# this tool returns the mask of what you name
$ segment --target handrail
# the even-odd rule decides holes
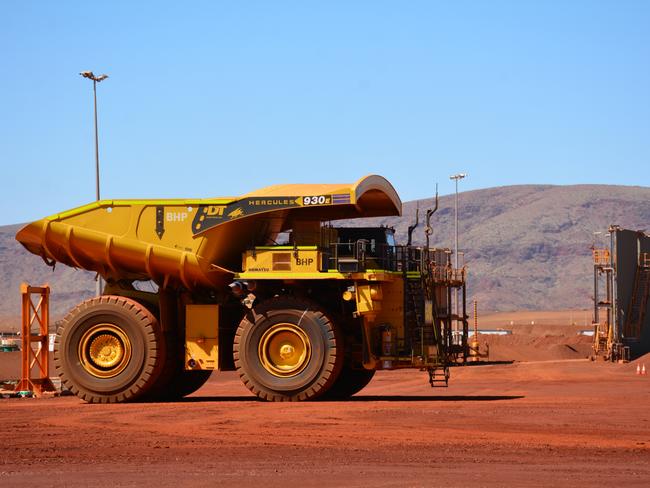
[[[435,282],[464,282],[467,268],[453,268],[449,257],[449,253],[441,249],[402,245],[393,246],[382,244],[373,249],[368,248],[370,241],[362,239],[352,242],[331,244],[327,252],[328,256],[329,269],[338,269],[339,261],[345,259],[352,259],[358,262],[359,271],[370,269],[379,269],[394,272],[417,272],[429,275]]]

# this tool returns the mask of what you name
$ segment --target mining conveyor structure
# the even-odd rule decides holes
[[[626,230],[612,224],[609,228],[610,248],[593,248],[594,280],[594,356],[614,361],[627,361],[650,352],[650,315],[647,310],[650,297],[650,236],[643,231]]]
[[[17,233],[16,239],[50,265],[58,263],[95,272],[107,282],[102,295],[82,302],[67,314],[56,334],[54,361],[64,386],[88,402],[175,399],[192,393],[205,383],[213,370],[237,370],[244,384],[256,395],[270,402],[349,397],[367,385],[377,370],[407,368],[427,371],[432,386],[446,386],[449,375],[448,365],[467,356],[467,340],[454,338],[452,329],[468,329],[464,304],[465,269],[452,269],[449,251],[396,243],[393,228],[336,226],[331,223],[343,219],[402,215],[402,202],[391,184],[381,176],[369,175],[352,184],[290,184],[270,186],[236,198],[169,200],[102,200],[30,223]],[[452,290],[463,290],[462,316],[452,314]],[[153,281],[155,292],[142,292],[142,281]],[[430,210],[427,214],[427,238],[430,233]]]

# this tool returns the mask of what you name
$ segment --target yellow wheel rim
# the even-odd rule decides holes
[[[116,376],[125,369],[131,359],[131,342],[122,329],[113,324],[104,323],[95,325],[83,334],[79,344],[79,357],[82,367],[92,375],[101,378],[108,378]]]
[[[258,353],[261,363],[268,372],[278,377],[286,377],[295,376],[305,369],[311,357],[311,344],[309,338],[303,330],[293,324],[287,323],[280,323],[274,325],[264,332],[259,342]]]

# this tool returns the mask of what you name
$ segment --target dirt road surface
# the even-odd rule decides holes
[[[449,389],[430,389],[425,373],[414,371],[380,372],[366,389],[348,402],[320,402],[291,404],[263,403],[251,396],[234,373],[217,373],[200,391],[182,402],[167,404],[88,405],[73,397],[0,400],[3,439],[0,448],[0,486],[251,486],[314,487],[318,486],[387,487],[436,486],[650,486],[650,377],[635,375],[636,362],[624,365],[582,360],[566,360],[454,368]],[[650,369],[650,356],[640,360]]]

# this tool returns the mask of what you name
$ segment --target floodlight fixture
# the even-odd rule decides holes
[[[98,75],[100,76],[95,76],[93,72],[91,71],[83,71],[79,73],[82,77],[87,78],[94,81],[95,82],[100,82],[108,78],[108,75],[104,74]]]

